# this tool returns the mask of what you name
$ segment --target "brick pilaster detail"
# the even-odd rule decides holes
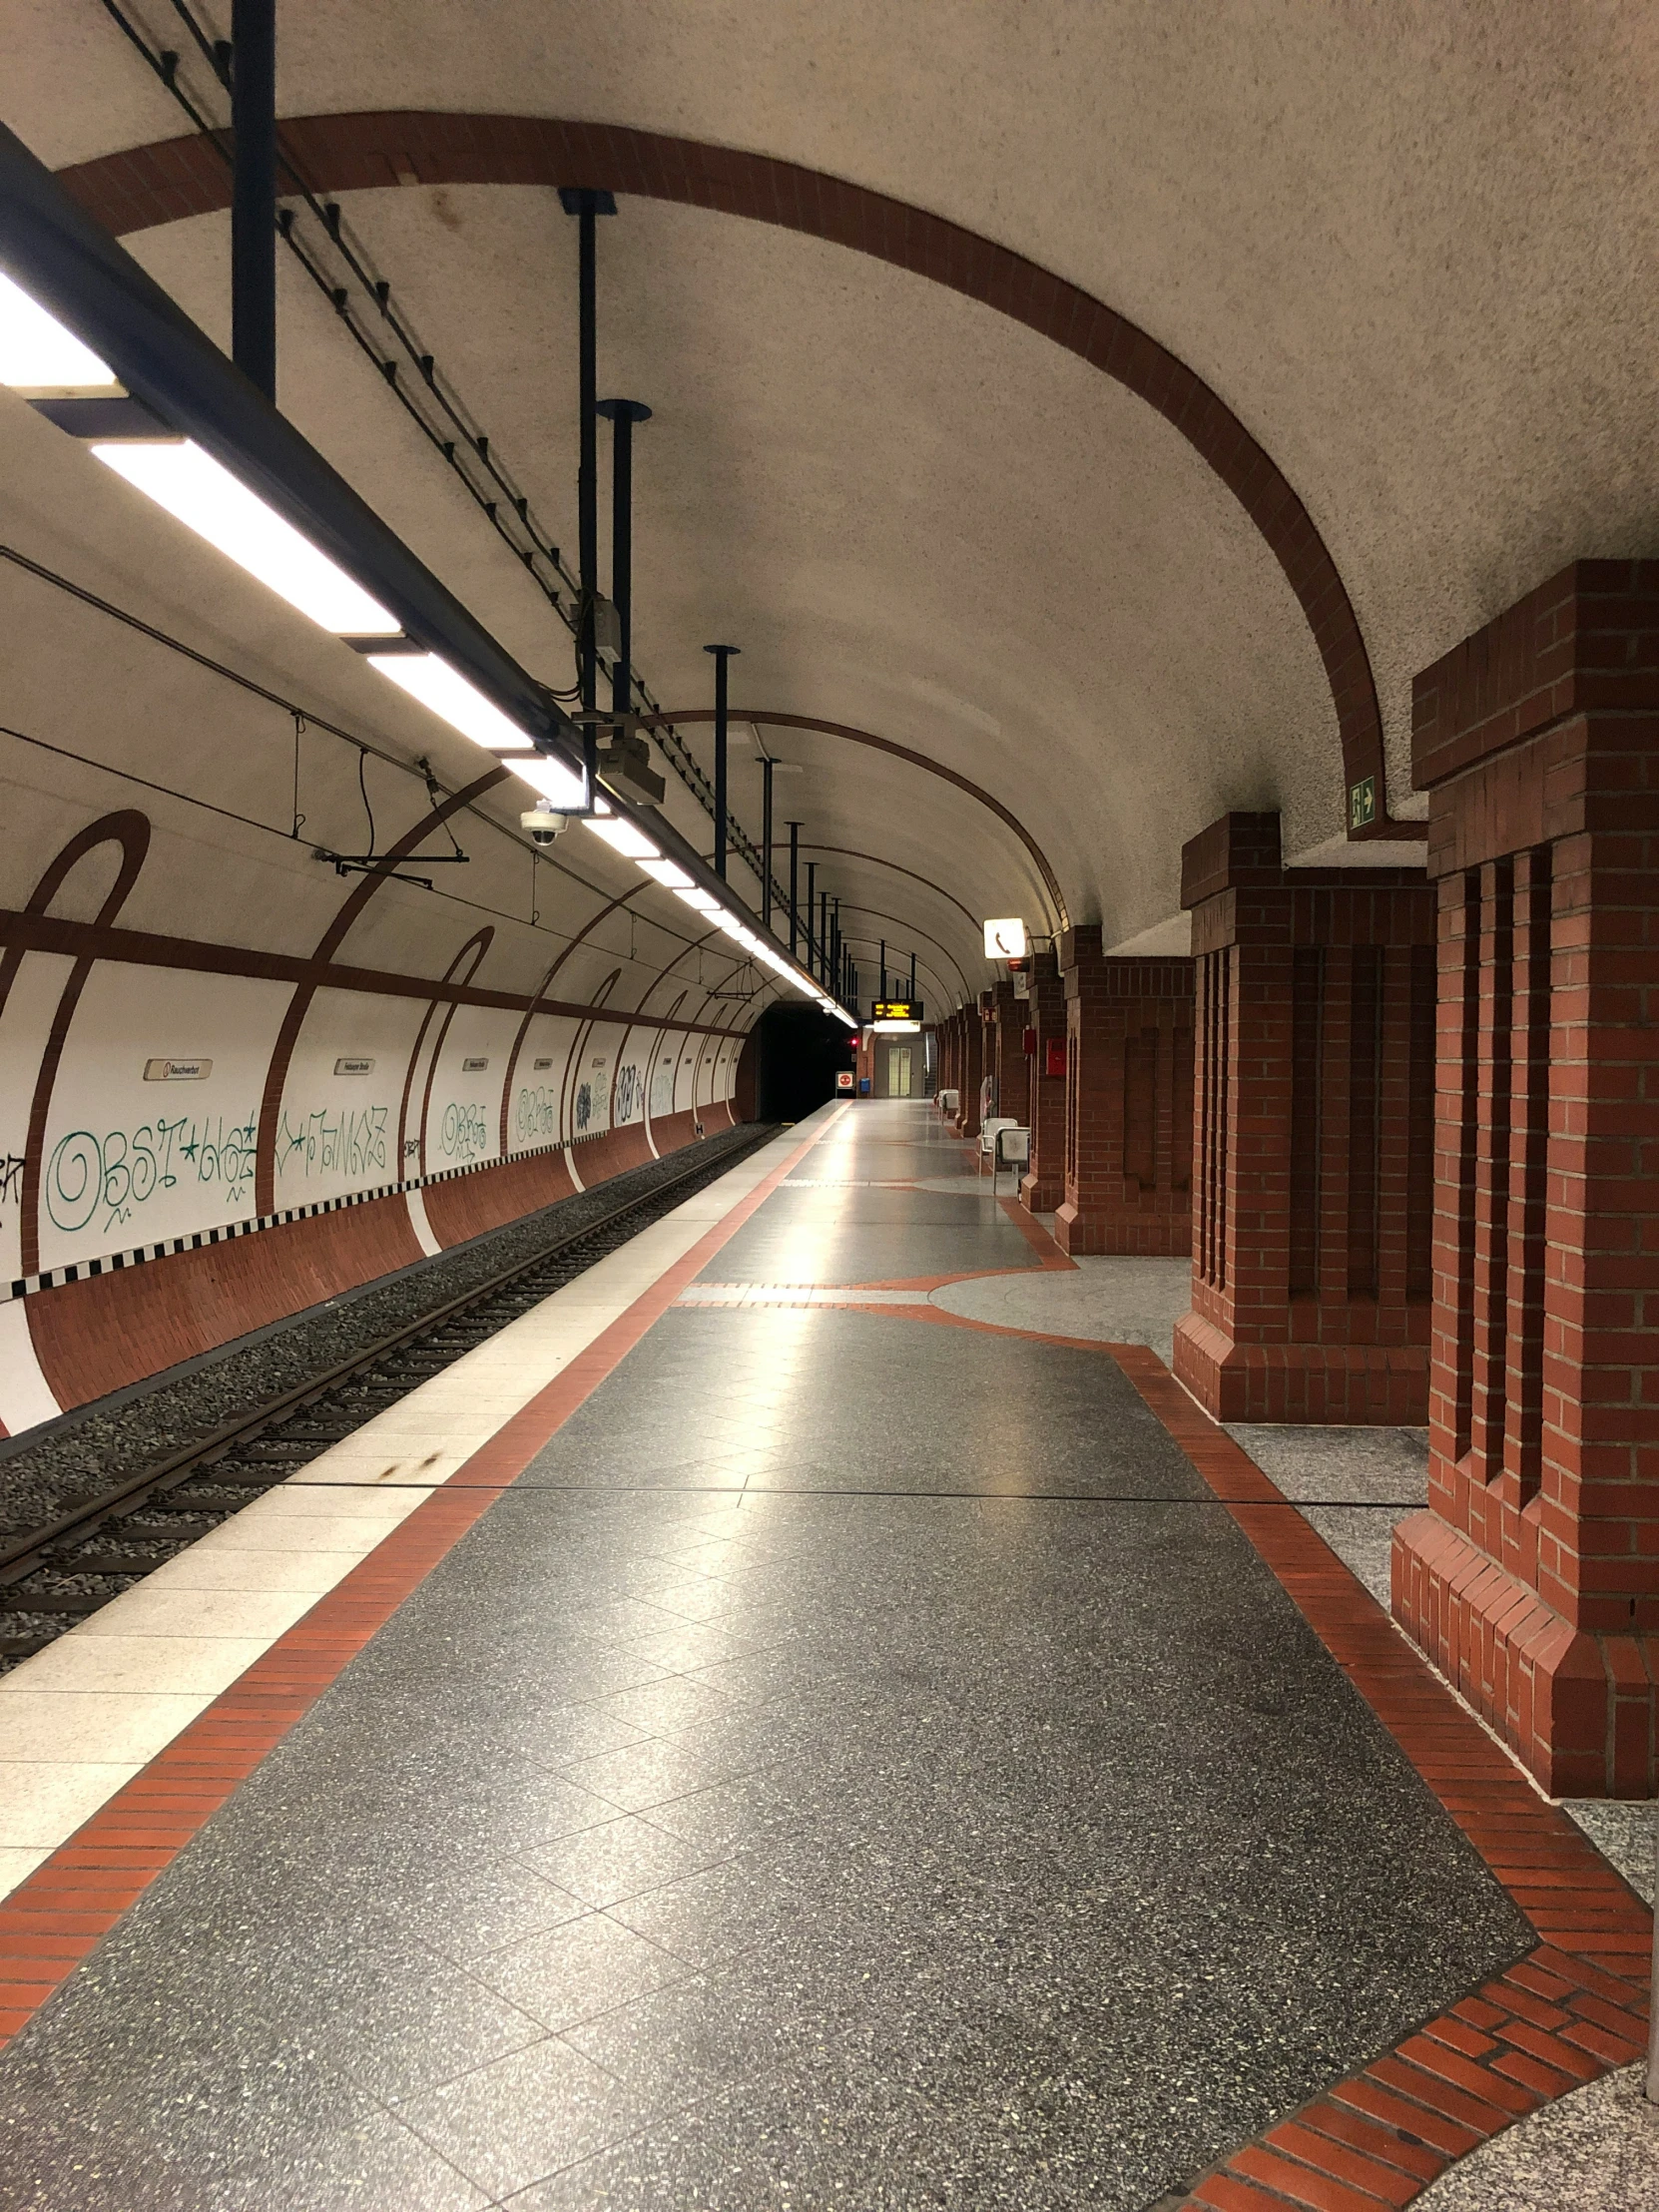
[[[1023,1044],[1026,1004],[1017,998],[1012,980],[999,980],[991,993],[987,1070],[995,1079],[995,1115],[1024,1123],[1027,1109],[1027,1070]]]
[[[1176,1328],[1175,1372],[1219,1418],[1390,1423],[1424,1418],[1428,1339],[1427,1166],[1432,1110],[1433,893],[1420,869],[1284,869],[1276,814],[1230,814],[1193,840],[1183,852],[1183,899],[1193,913],[1198,1048],[1193,1310]]]
[[[1069,1254],[1180,1255],[1190,1248],[1193,1021],[1191,960],[1112,957],[1102,953],[1099,926],[1082,925],[1063,934],[1058,951],[1066,1005],[1067,1070],[1063,1200],[1056,1214],[1055,1239]]]
[[[983,1018],[981,1002],[977,1001],[960,1010],[956,1018],[959,1024],[960,1050],[959,1108],[953,1126],[959,1135],[970,1140],[978,1136],[980,1128],[980,1089],[984,1071]]]
[[[1066,1081],[1063,1075],[1044,1072],[1049,1044],[1064,1044],[1067,1034],[1065,986],[1059,968],[1057,953],[1050,950],[1033,954],[1025,1020],[1033,1035],[1033,1049],[1027,1059],[1027,1102],[1024,1118],[1030,1130],[1030,1163],[1020,1186],[1021,1203],[1031,1212],[1054,1212],[1064,1199]]]
[[[1394,1615],[1553,1794],[1650,1795],[1659,1783],[1659,563],[1578,562],[1424,672],[1414,693],[1414,780],[1430,792],[1429,866],[1440,892],[1429,1508],[1395,1532]]]

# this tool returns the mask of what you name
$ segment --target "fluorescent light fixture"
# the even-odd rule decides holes
[[[579,773],[546,756],[538,756],[534,759],[513,762],[513,773],[556,812],[579,813],[583,804],[583,780]]]
[[[1027,953],[1027,938],[1024,920],[1018,916],[998,919],[987,919],[984,924],[984,950],[987,959],[1000,960],[1024,959]]]
[[[102,461],[253,576],[327,631],[349,635],[397,635],[400,622],[339,567],[237,478],[192,441],[178,438],[92,442],[90,450]]]
[[[531,745],[529,735],[445,660],[434,653],[372,653],[366,656],[370,665],[460,733],[490,752],[522,751]]]
[[[881,1020],[873,1022],[870,1026],[876,1034],[918,1034],[922,1025],[918,1020]]]
[[[624,818],[609,813],[605,819],[587,818],[584,826],[624,857],[642,861],[661,859],[660,848],[635,826]]]
[[[721,912],[718,900],[711,894],[693,882],[687,886],[673,886],[674,894],[695,910],[709,914]]]
[[[122,388],[112,369],[9,277],[0,273],[0,383],[36,397],[120,395]]]
[[[693,877],[677,863],[669,859],[640,860],[641,869],[666,887],[677,891],[693,886]]]

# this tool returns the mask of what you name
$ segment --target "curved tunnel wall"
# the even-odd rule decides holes
[[[8,1434],[495,1227],[732,1124],[742,1035],[684,989],[668,1015],[612,1002],[603,984],[587,1003],[484,986],[495,928],[475,929],[435,978],[348,966],[337,954],[378,884],[362,882],[311,960],[120,927],[120,910],[147,866],[152,822],[128,808],[86,824],[52,859],[25,900],[0,916],[0,1425]]]

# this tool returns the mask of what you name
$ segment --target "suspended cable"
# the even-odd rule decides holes
[[[501,464],[486,434],[394,303],[390,282],[375,276],[365,250],[352,239],[338,204],[319,199],[278,132],[278,162],[365,300],[417,374],[407,380],[351,308],[349,287],[337,285],[296,229],[293,210],[280,210],[277,223],[282,239],[412,422],[460,480],[470,497],[552,607],[576,647],[581,589],[548,531],[537,524],[526,496]],[[234,166],[234,144],[227,127],[215,123],[179,80],[179,54],[155,48],[116,0],[100,0],[105,11],[227,166]],[[716,815],[715,795],[708,778],[674,726],[665,724],[653,734],[677,777],[711,821]],[[184,0],[170,1],[222,91],[229,83],[231,45],[210,35]],[[728,822],[728,842],[760,882],[765,876],[763,853],[735,822]],[[658,714],[661,705],[638,674],[630,670],[631,691],[643,713]],[[445,420],[435,424],[416,402],[415,393],[429,393]],[[464,450],[489,480],[481,486],[460,457]],[[553,698],[569,702],[580,688],[552,689]]]

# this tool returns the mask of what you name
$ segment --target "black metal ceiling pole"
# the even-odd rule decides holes
[[[830,922],[830,895],[827,890],[820,893],[819,921],[820,975],[827,986],[831,978],[829,963]]]
[[[887,999],[887,973],[885,963],[885,937],[879,939],[878,965],[879,983],[877,996],[883,1000]]]
[[[762,924],[771,929],[773,894],[774,799],[774,762],[770,756],[763,756],[762,906]]]
[[[727,873],[728,817],[728,669],[729,659],[741,650],[734,645],[707,645],[704,650],[716,658],[715,718],[715,839],[714,864],[716,873],[725,879]]]
[[[806,965],[809,973],[816,975],[818,971],[816,933],[818,909],[817,904],[816,884],[817,862],[809,861],[807,865],[807,889],[805,929]]]
[[[913,1004],[916,997],[916,954],[912,948],[909,961],[909,974],[908,997],[909,1002]]]
[[[790,952],[792,959],[796,956],[799,937],[799,834],[802,824],[798,821],[791,821],[788,826],[790,830],[789,901],[790,936]]]
[[[155,417],[157,436],[176,432],[192,439],[386,606],[414,641],[447,658],[560,764],[577,767],[577,731],[545,690],[255,386],[114,238],[70,197],[59,180],[0,122],[0,264],[36,300],[110,365],[135,402]],[[123,426],[106,434],[132,436],[129,401],[31,401],[73,435],[100,435],[95,425],[66,417],[63,409],[117,407]]]
[[[611,557],[612,599],[617,611],[618,656],[612,677],[612,710],[622,715],[631,710],[631,589],[632,432],[634,424],[650,420],[652,410],[642,402],[617,398],[597,402],[595,411],[613,424],[613,504]]]
[[[232,227],[232,320],[234,360],[268,399],[275,402],[276,389],[276,0],[234,0],[232,15],[232,116],[234,140]]]
[[[594,603],[598,595],[597,458],[597,352],[596,218],[616,212],[613,195],[584,188],[561,188],[560,199],[566,214],[577,217],[579,238],[578,299],[579,435],[578,515],[580,604],[578,611],[577,656],[581,706],[590,715],[597,709],[597,659]],[[597,733],[591,721],[583,724],[583,748],[590,784],[597,771]]]
[[[841,937],[838,916],[839,899],[832,899],[830,935],[831,950],[830,968],[832,989],[838,988],[841,956]]]

